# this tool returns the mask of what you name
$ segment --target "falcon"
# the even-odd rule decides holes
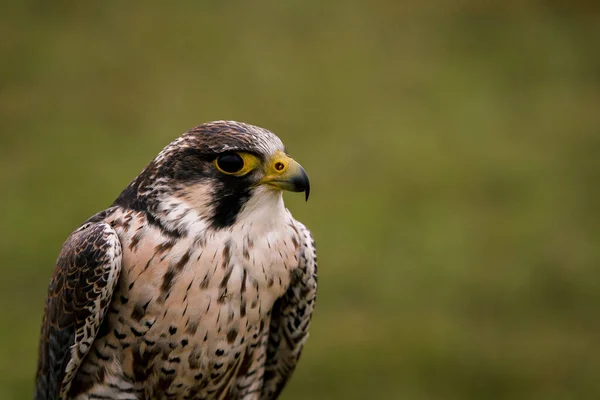
[[[268,130],[239,122],[219,121],[196,126],[165,147],[118,197],[112,206],[94,215],[71,234],[62,247],[49,287],[41,333],[35,391],[36,400],[59,399],[276,399],[293,372],[307,337],[317,291],[317,270],[315,246],[310,232],[283,206],[282,191],[304,192],[308,200],[310,184],[305,170],[287,154],[281,140]]]

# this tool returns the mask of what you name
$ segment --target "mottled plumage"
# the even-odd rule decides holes
[[[316,252],[310,232],[293,218],[283,203],[281,190],[309,191],[308,179],[303,169],[287,155],[280,140],[269,131],[243,123],[221,121],[197,126],[167,146],[120,195],[112,206],[90,218],[67,239],[59,256],[49,290],[42,329],[35,399],[274,399],[278,396],[294,369],[305,341],[316,296]]]

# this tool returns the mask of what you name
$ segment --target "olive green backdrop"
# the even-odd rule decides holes
[[[288,193],[285,198],[294,215],[312,229],[317,241],[320,265],[320,295],[308,346],[282,399],[600,399],[600,12],[591,2],[519,2],[441,1],[295,1],[99,2],[89,6],[77,1],[3,3],[0,22],[0,399],[31,399],[39,328],[47,283],[63,239],[87,217],[106,207],[164,145],[191,127],[215,119],[236,119],[265,127],[278,134],[309,173],[313,187],[310,202]]]

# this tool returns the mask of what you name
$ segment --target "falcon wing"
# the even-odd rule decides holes
[[[35,400],[52,400],[65,397],[69,389],[71,382],[83,360],[91,347],[108,307],[121,270],[121,244],[116,233],[107,223],[86,223],[67,239],[58,258],[54,274],[50,284],[42,326],[36,382]]]
[[[315,245],[310,233],[302,224],[297,223],[303,240],[300,257],[300,265],[287,292],[274,303],[271,320],[263,387],[260,400],[269,400],[277,398],[291,375],[299,359],[304,344],[308,336],[308,330],[316,299],[317,285],[317,263]]]

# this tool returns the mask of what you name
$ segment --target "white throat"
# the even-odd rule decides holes
[[[255,189],[253,194],[240,211],[234,224],[234,228],[237,225],[250,225],[260,229],[261,226],[266,230],[270,230],[275,226],[284,222],[287,212],[285,208],[281,191],[272,189],[264,186],[260,186]]]

